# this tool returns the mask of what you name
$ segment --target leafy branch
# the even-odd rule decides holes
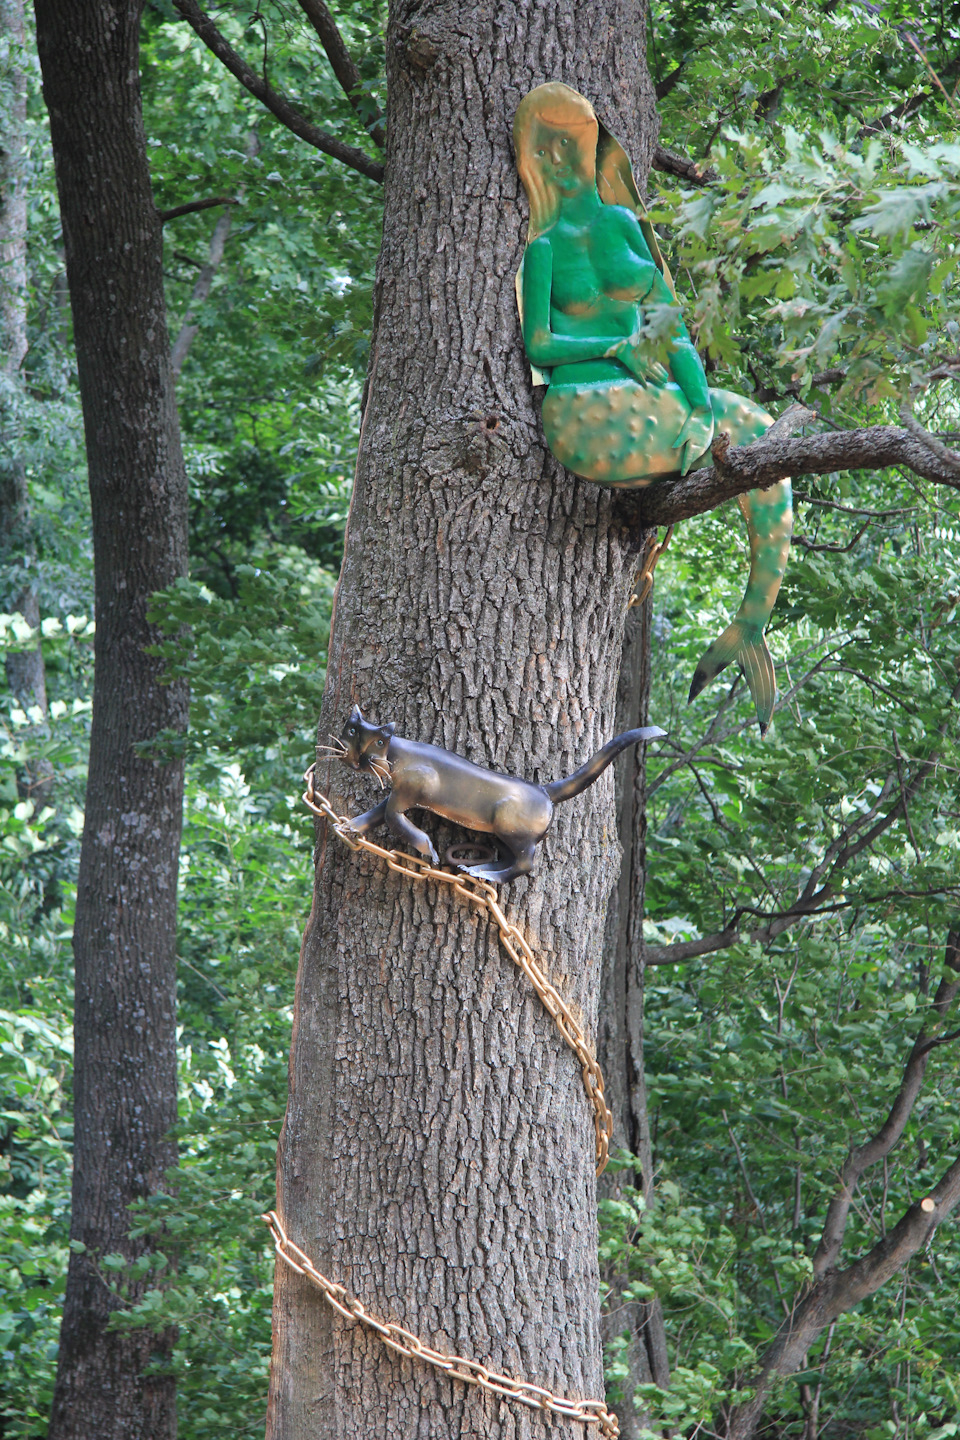
[[[921,763],[911,779],[905,780],[899,746],[895,743],[897,766],[886,778],[873,804],[842,830],[826,849],[819,863],[814,867],[796,901],[786,909],[763,916],[765,923],[744,934],[740,922],[745,915],[756,912],[745,907],[737,909],[728,924],[721,930],[695,940],[664,946],[647,946],[644,951],[645,965],[671,964],[723,950],[739,943],[768,943],[800,921],[824,910],[835,899],[841,874],[849,864],[866,850],[902,816],[909,817],[909,804],[938,766],[939,750],[936,746]],[[951,708],[960,698],[959,681],[950,694]],[[937,734],[937,741],[944,738],[949,716],[949,710]],[[893,804],[882,814],[883,807],[896,790],[898,794]]]
[[[378,183],[383,181],[383,165],[358,148],[345,143],[315,125],[300,113],[288,98],[276,90],[235,51],[212,20],[194,0],[173,0],[176,9],[207,47],[248,91],[291,131],[310,145]]]
[[[773,1378],[790,1374],[805,1367],[807,1353],[824,1329],[862,1300],[873,1294],[917,1253],[960,1200],[960,1157],[953,1161],[936,1187],[906,1211],[898,1223],[866,1254],[841,1271],[836,1269],[855,1190],[864,1172],[887,1157],[901,1138],[921,1091],[930,1054],[936,1048],[958,1038],[960,1031],[940,1034],[948,1010],[960,991],[960,931],[952,930],[947,936],[944,973],[930,1009],[934,1024],[921,1029],[907,1058],[901,1082],[885,1122],[867,1142],[850,1150],[841,1173],[840,1185],[829,1205],[821,1239],[813,1259],[813,1284],[790,1312],[762,1358],[758,1374],[749,1379],[753,1397],[731,1413],[726,1440],[750,1440],[760,1419]]]
[[[334,17],[323,0],[299,0],[299,4],[319,37],[332,69],[346,97],[364,123],[371,137],[381,150],[385,149],[386,139],[381,113],[374,105],[374,124],[368,123],[361,96],[362,88],[362,77],[344,42]]]

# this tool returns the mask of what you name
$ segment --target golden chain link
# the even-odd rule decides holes
[[[306,773],[304,802],[314,814],[327,819],[342,842],[353,850],[365,850],[383,859],[391,870],[417,881],[434,880],[451,886],[460,897],[486,910],[497,925],[504,949],[529,979],[562,1036],[578,1058],[586,1090],[594,1111],[598,1176],[607,1165],[613,1118],[605,1102],[603,1074],[589,1047],[584,1032],[558,992],[542,972],[524,935],[505,918],[492,884],[463,873],[447,872],[416,856],[378,846],[353,830],[348,817],[338,815],[324,795],[315,789],[313,765]],[[617,1418],[602,1401],[564,1399],[539,1386],[507,1377],[464,1357],[444,1354],[425,1345],[417,1336],[398,1325],[377,1320],[349,1291],[318,1272],[307,1255],[289,1239],[275,1211],[262,1215],[272,1233],[277,1256],[316,1287],[345,1319],[356,1321],[377,1332],[389,1348],[402,1355],[425,1362],[459,1380],[506,1399],[586,1424],[597,1424],[601,1435],[614,1440],[620,1435]]]
[[[641,569],[637,577],[637,591],[630,596],[627,609],[643,604],[652,591],[654,580],[654,571],[659,559],[669,546],[675,527],[670,524],[662,542],[652,541],[648,549]]]
[[[612,1130],[612,1115],[605,1101],[602,1071],[590,1049],[584,1032],[559,993],[539,968],[530,945],[517,927],[509,923],[497,901],[497,892],[492,884],[462,872],[454,873],[434,867],[430,862],[399,850],[388,850],[368,840],[353,830],[348,817],[338,815],[325,796],[314,788],[314,766],[304,776],[307,788],[302,800],[313,813],[327,819],[342,842],[353,850],[364,850],[384,860],[390,869],[415,881],[433,880],[449,885],[464,899],[485,909],[497,925],[502,943],[509,956],[529,979],[548,1014],[552,1017],[563,1039],[576,1055],[580,1063],[584,1086],[594,1111],[597,1171],[598,1177],[606,1167]]]
[[[603,1402],[587,1400],[573,1401],[555,1395],[542,1387],[513,1379],[467,1358],[437,1351],[426,1345],[416,1335],[396,1324],[382,1322],[372,1315],[355,1296],[317,1271],[307,1255],[289,1239],[276,1213],[272,1211],[262,1216],[272,1232],[276,1254],[288,1266],[313,1284],[341,1316],[376,1331],[388,1347],[402,1356],[424,1362],[467,1384],[512,1401],[587,1424],[596,1423],[602,1435],[616,1440],[620,1433],[617,1418]]]

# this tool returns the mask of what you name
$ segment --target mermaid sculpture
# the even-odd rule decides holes
[[[524,343],[537,383],[547,383],[541,419],[550,451],[573,473],[605,486],[639,487],[706,463],[716,429],[726,432],[733,444],[745,444],[762,434],[774,419],[742,395],[709,388],[702,365],[681,317],[671,325],[661,364],[642,330],[651,307],[677,307],[677,299],[653,231],[645,217],[628,158],[619,143],[600,125],[590,102],[566,85],[553,81],[530,92],[519,105],[513,126],[517,165],[531,205],[528,237],[517,285]],[[751,564],[747,588],[737,616],[699,662],[690,688],[691,700],[733,660],[742,664],[756,707],[761,733],[766,731],[777,695],[773,664],[763,633],[783,578],[792,527],[791,485],[789,480],[739,498],[750,538]]]

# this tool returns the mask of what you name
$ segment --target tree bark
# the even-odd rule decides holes
[[[620,1173],[650,1201],[653,1193],[653,1161],[644,1067],[643,998],[644,989],[643,920],[645,910],[646,836],[645,751],[626,751],[615,764],[615,785],[619,835],[623,856],[619,879],[609,900],[604,944],[598,1055],[606,1080],[607,1097],[614,1119],[613,1149],[623,1147],[638,1159],[638,1171]],[[629,1332],[627,1396],[632,1396],[637,1384],[653,1382],[665,1388],[669,1381],[669,1363],[662,1312],[658,1299],[650,1303],[623,1300],[626,1277],[613,1273],[604,1276],[611,1288],[606,1339]],[[628,612],[617,698],[617,731],[648,724],[651,677],[651,630],[653,594]],[[620,1417],[622,1440],[633,1440],[652,1418],[626,1404]],[[611,1174],[601,1182],[601,1191],[616,1196],[621,1175]]]
[[[373,718],[495,768],[544,780],[570,771],[613,733],[624,614],[637,555],[607,493],[564,473],[545,451],[513,296],[527,216],[509,139],[514,106],[537,83],[560,77],[589,96],[645,177],[656,136],[653,92],[644,66],[645,7],[625,0],[424,11],[395,0],[386,37],[390,94],[384,226],[368,394],[320,728],[339,731],[354,700]],[[602,1398],[592,1119],[576,1063],[526,982],[500,949],[495,928],[456,899],[346,850],[323,823],[318,832],[316,887],[298,974],[288,1109],[278,1154],[278,1205],[291,1238],[380,1318],[400,1322],[431,1344],[574,1398]],[[583,1426],[497,1400],[390,1353],[377,1336],[339,1318],[298,1276],[278,1265],[275,1287],[275,1337],[267,1431],[270,1440],[544,1437],[583,1437]],[[595,1035],[605,906],[620,863],[610,774],[558,812],[533,876],[505,887],[500,900]],[[369,807],[369,787],[351,772],[321,764],[317,779],[342,811]],[[424,816],[442,855],[454,832]]]
[[[85,1248],[70,1258],[50,1440],[172,1440],[176,1433],[175,1380],[165,1367],[173,1336],[106,1331],[117,1304],[98,1263],[107,1252],[136,1258],[156,1242],[129,1238],[130,1202],[159,1190],[177,1152],[169,1134],[176,1117],[175,951],[176,888],[182,793],[182,765],[138,753],[137,746],[185,726],[187,698],[183,684],[162,684],[162,662],[144,651],[159,638],[145,618],[150,594],[187,572],[186,485],[174,400],[162,281],[161,229],[149,185],[137,68],[141,0],[36,0],[38,45],[56,165],[84,420],[92,507],[97,625],[91,746],[74,941],[76,969],[74,1102],[75,1142],[71,1237]],[[131,1283],[125,1299],[136,1302],[149,1280]]]
[[[31,528],[25,462],[20,443],[22,426],[19,411],[22,388],[22,368],[27,352],[27,197],[25,168],[27,83],[23,57],[25,36],[23,0],[0,0],[0,30],[8,55],[0,117],[0,374],[0,428],[6,439],[0,459],[0,564],[3,574],[0,604],[11,613],[20,613],[31,627],[39,627],[40,616],[36,585],[36,549]],[[44,728],[47,712],[44,664],[39,642],[30,649],[5,656],[6,679],[12,693],[26,711],[36,706],[40,712],[39,731]],[[49,765],[28,772],[26,788],[40,800],[49,789]]]

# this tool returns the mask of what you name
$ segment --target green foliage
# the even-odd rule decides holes
[[[186,677],[191,685],[190,729],[183,742],[193,756],[255,747],[273,763],[288,750],[291,738],[302,755],[308,751],[322,696],[334,577],[293,546],[262,558],[272,569],[244,563],[235,569],[236,599],[222,599],[194,580],[181,580],[156,597],[151,615],[169,638],[158,647],[168,660],[168,673]]]
[[[673,1373],[668,1390],[644,1385],[636,1399],[659,1433],[714,1433],[810,1272],[811,1256],[845,1151],[881,1125],[939,976],[944,938],[958,911],[957,681],[960,526],[957,498],[897,474],[803,481],[795,552],[770,638],[785,699],[762,746],[741,680],[726,676],[687,709],[685,694],[696,661],[736,608],[747,560],[739,519],[724,511],[683,527],[657,573],[654,717],[671,731],[664,764],[651,772],[648,943],[662,947],[786,911],[843,831],[928,768],[903,814],[838,871],[825,913],[768,937],[649,972],[646,1058],[659,1181],[648,1209],[628,1184],[601,1206],[602,1264],[628,1299],[663,1305]],[[231,197],[229,238],[205,300],[192,299],[222,208],[168,220],[164,247],[172,337],[189,314],[197,330],[177,385],[192,499],[190,577],[154,600],[170,673],[188,677],[192,695],[180,908],[180,1170],[176,1190],[135,1208],[130,1225],[158,1236],[145,1299],[132,1306],[124,1261],[100,1256],[101,1274],[117,1295],[116,1326],[179,1327],[180,1436],[258,1434],[265,1400],[272,1260],[260,1212],[271,1204],[299,932],[308,892],[312,827],[296,800],[323,684],[334,581],[350,495],[380,222],[380,189],[298,142],[232,81],[163,0],[150,0],[144,22],[143,87],[154,186],[161,209],[214,195]],[[655,1],[649,54],[658,82],[680,71],[662,102],[662,141],[712,165],[719,177],[706,189],[655,176],[653,213],[712,379],[778,404],[799,395],[841,426],[886,420],[910,393],[924,424],[951,437],[960,427],[948,376],[959,340],[955,240],[960,212],[958,116],[908,37],[953,90],[960,33],[950,7],[823,0]],[[30,350],[22,379],[1,391],[0,465],[22,455],[30,480],[37,561],[8,567],[7,599],[29,569],[40,585],[49,720],[0,700],[0,1430],[30,1440],[45,1434],[67,1253],[70,1143],[70,940],[83,801],[92,668],[92,583],[82,440],[54,181],[35,59],[29,57]],[[960,1244],[947,1224],[906,1272],[837,1323],[768,1402],[770,1434],[802,1435],[805,1385],[817,1393],[827,1434],[948,1440],[960,1409]],[[960,1140],[956,1057],[950,1046],[932,1054],[922,1098],[884,1172],[865,1176],[850,1223],[844,1260],[864,1252],[935,1179]],[[297,8],[244,3],[217,18],[233,44],[327,129],[374,152]],[[336,16],[360,63],[367,127],[384,103],[382,8],[348,4]],[[608,1349],[609,1393],[624,1406],[629,1374],[622,1339]],[[0,650],[37,643],[17,617],[0,615]],[[25,793],[41,766],[55,777],[46,800]]]

